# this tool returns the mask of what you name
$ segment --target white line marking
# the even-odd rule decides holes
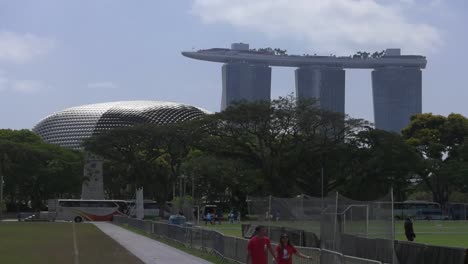
[[[74,264],[79,264],[79,258],[78,256],[79,254],[77,242],[75,228],[75,222],[72,222],[73,231],[73,235],[74,251]]]

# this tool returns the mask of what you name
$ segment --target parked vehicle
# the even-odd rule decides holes
[[[178,215],[171,215],[169,218],[168,223],[174,225],[178,225],[183,226],[187,225],[185,216],[177,214]]]
[[[406,201],[402,202],[394,202],[394,215],[395,219],[404,220],[407,216],[412,218],[417,219],[432,220],[430,219],[439,220],[444,220],[449,219],[449,216],[444,214],[441,209],[440,204],[435,202],[421,201]]]
[[[91,200],[69,199],[59,199],[54,203],[49,201],[49,211],[53,220],[60,220],[80,222],[87,221],[111,221],[114,215],[123,215],[125,210],[126,202],[122,200]]]
[[[144,200],[143,204],[144,214],[145,217],[156,217],[160,216],[160,206],[156,201],[148,200]],[[136,210],[135,201],[127,201],[128,211],[128,215],[133,217],[136,216]],[[166,204],[166,208],[164,208],[164,212],[163,216],[167,219],[170,215],[170,209],[171,205],[167,203]]]
[[[420,211],[419,209],[414,218],[418,220],[447,220],[450,218],[446,215],[444,215],[441,209],[421,209]]]

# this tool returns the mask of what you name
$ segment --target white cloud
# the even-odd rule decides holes
[[[192,13],[200,17],[204,23],[226,23],[238,28],[255,32],[261,32],[273,38],[291,38],[305,42],[313,47],[310,51],[323,51],[336,53],[356,51],[366,49],[370,51],[393,47],[401,47],[404,53],[414,53],[418,54],[436,51],[441,45],[441,36],[436,28],[423,22],[413,22],[405,14],[412,13],[406,9],[419,7],[410,0],[394,1],[385,2],[374,0],[322,0],[318,1],[302,0],[194,0],[192,8]]]
[[[9,92],[7,91],[25,94],[34,94],[42,90],[51,87],[42,81],[38,80],[20,80],[12,79],[8,77],[6,72],[0,69],[0,92]]]
[[[25,94],[33,94],[37,92],[46,88],[46,86],[42,81],[34,80],[17,80],[11,82],[11,86],[10,87],[13,91]]]
[[[88,88],[97,89],[114,89],[118,87],[115,83],[111,82],[97,82],[93,83],[89,83],[88,86],[87,84]]]
[[[0,70],[0,92],[7,89],[8,84],[8,80],[6,76],[6,74],[1,68]]]
[[[1,71],[0,74],[0,92],[6,90],[8,86],[8,79],[1,74]]]
[[[0,31],[0,62],[25,63],[36,57],[44,54],[50,51],[55,45],[55,40],[50,38],[40,37],[29,33],[21,34],[13,32],[5,31]]]

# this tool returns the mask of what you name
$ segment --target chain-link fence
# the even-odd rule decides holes
[[[263,225],[268,227],[268,234],[272,240],[278,240],[282,232],[292,233],[291,240],[297,245],[311,247],[319,247],[324,250],[321,256],[329,262],[336,262],[344,257],[329,252],[337,252],[353,257],[356,264],[361,258],[390,263],[398,264],[394,248],[394,232],[393,201],[391,193],[377,200],[369,201],[359,201],[350,199],[337,193],[321,198],[301,195],[291,198],[279,198],[271,196],[263,197],[247,197],[248,211],[252,226]],[[316,245],[318,240],[321,245]]]
[[[122,216],[114,216],[113,222],[117,224],[126,224],[131,227],[159,237],[161,237],[175,241],[189,247],[208,251],[226,260],[238,263],[246,263],[247,249],[248,240],[246,239],[227,236],[215,231],[196,227],[191,227],[171,225],[164,223],[138,220]],[[382,264],[381,262],[353,257],[344,255],[340,253],[325,249],[297,246],[297,250],[305,255],[310,256],[310,258],[306,259],[295,256],[293,258],[293,263],[302,264]],[[270,255],[269,263],[273,263]],[[275,247],[277,244],[271,244]]]
[[[447,206],[447,213],[452,220],[468,220],[468,204],[466,203],[449,203]]]

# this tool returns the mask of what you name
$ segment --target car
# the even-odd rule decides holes
[[[168,223],[172,225],[175,225],[186,226],[187,224],[185,216],[178,214],[174,215],[171,215],[168,220]]]

